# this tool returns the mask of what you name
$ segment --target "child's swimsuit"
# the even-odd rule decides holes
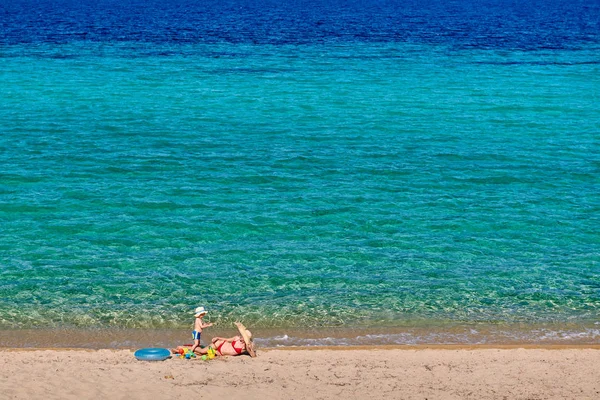
[[[201,334],[202,333],[195,330],[193,330],[192,335],[193,335],[193,339],[196,340],[200,340]]]

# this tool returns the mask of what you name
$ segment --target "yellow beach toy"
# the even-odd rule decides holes
[[[216,351],[214,350],[212,346],[209,346],[208,351],[207,349],[207,354],[209,359],[214,359],[216,355]]]

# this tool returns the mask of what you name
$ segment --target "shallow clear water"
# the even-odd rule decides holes
[[[29,3],[4,5],[0,51],[0,329],[55,328],[186,328],[194,306],[205,305],[222,327],[239,318],[257,329],[344,328],[358,326],[376,331],[404,327],[495,326],[569,324],[569,332],[596,332],[600,302],[600,76],[599,5],[555,2],[541,10],[532,5],[456,2],[438,9],[431,4],[307,5],[206,4],[204,9],[190,3],[150,4],[141,10],[135,3],[83,5],[42,3],[37,14]]]

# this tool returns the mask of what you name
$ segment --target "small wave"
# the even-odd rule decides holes
[[[569,62],[547,61],[485,61],[475,62],[475,64],[484,65],[511,66],[514,65],[544,66],[567,66],[590,65],[596,65],[600,64],[600,60],[590,60],[586,61],[573,61]]]
[[[314,338],[309,338],[284,334],[284,335],[256,339],[256,343],[263,347],[304,347],[390,345],[441,345],[524,344],[550,345],[555,344],[585,344],[596,343],[600,336],[600,329],[585,329],[580,331],[570,330],[561,330],[541,329],[529,331],[500,331],[482,332],[472,329],[462,332],[441,332],[421,333],[411,332],[384,334],[369,334],[346,337],[327,336]]]

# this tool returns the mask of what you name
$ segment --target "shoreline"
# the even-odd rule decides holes
[[[354,346],[350,345],[326,346],[318,346],[302,347],[298,346],[276,347],[259,347],[257,351],[262,352],[285,351],[353,351],[386,350],[420,351],[427,350],[453,351],[462,350],[558,350],[600,350],[600,344],[536,344],[524,343],[522,344],[431,344],[409,345],[375,345],[371,346],[361,345]],[[27,352],[46,351],[69,352],[91,352],[110,351],[114,352],[129,351],[133,352],[138,349],[137,347],[123,348],[95,348],[73,347],[0,347],[0,352]]]
[[[600,324],[596,322],[585,324],[505,325],[410,326],[399,327],[322,328],[306,329],[283,328],[273,329],[255,328],[247,325],[253,334],[256,345],[260,348],[292,349],[297,348],[372,348],[376,347],[399,348],[546,348],[554,347],[563,348],[593,347],[600,346]],[[0,329],[0,348],[63,349],[68,348],[105,349],[127,349],[149,347],[174,347],[191,341],[190,329],[99,328],[95,329],[65,328],[42,329]],[[205,345],[215,336],[231,337],[238,332],[230,327],[218,326],[206,330],[202,337],[202,341]]]

